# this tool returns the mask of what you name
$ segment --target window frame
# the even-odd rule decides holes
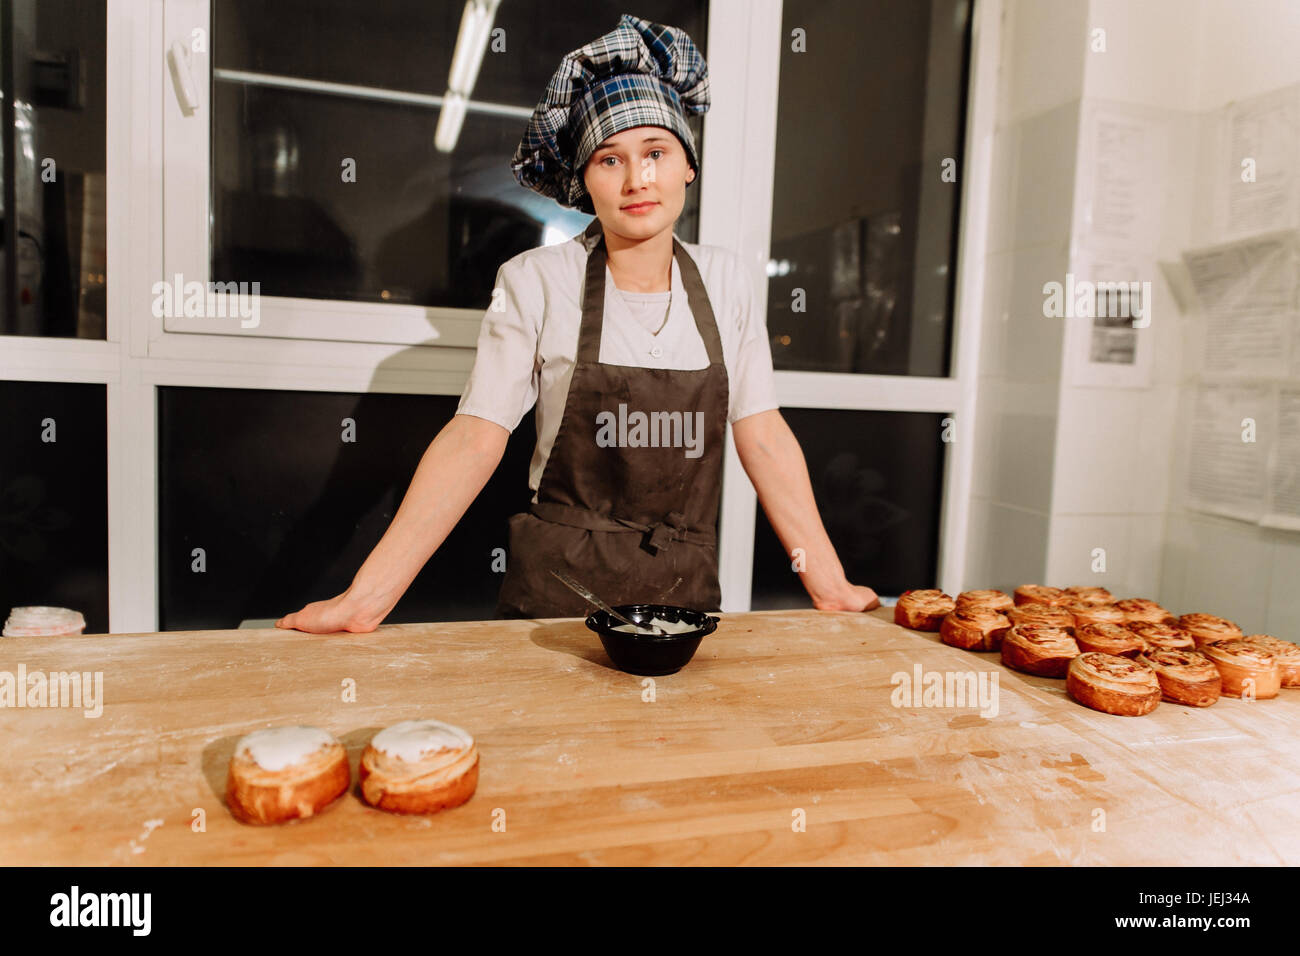
[[[120,633],[155,631],[158,619],[157,444],[156,388],[165,385],[460,395],[469,376],[481,314],[466,310],[266,297],[260,329],[228,334],[196,333],[152,313],[153,285],[175,273],[207,277],[207,244],[208,85],[196,81],[201,110],[182,118],[166,55],[171,43],[210,23],[208,0],[107,0],[106,48],[107,325],[105,341],[0,335],[0,376],[14,380],[104,383],[108,393],[110,631]],[[972,40],[954,301],[950,375],[943,378],[776,371],[777,400],[788,407],[947,412],[955,418],[956,438],[945,457],[937,586],[959,591],[965,566],[994,120],[1003,0],[973,0]],[[708,45],[714,97],[704,141],[699,241],[734,249],[749,266],[757,307],[765,317],[779,72],[782,0],[710,0]],[[724,611],[749,609],[756,499],[727,430],[719,546]],[[192,70],[196,80],[209,72],[195,61]],[[314,323],[311,338],[301,338],[303,323]],[[359,323],[379,331],[358,337]]]

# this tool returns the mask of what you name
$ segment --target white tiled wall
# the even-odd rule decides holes
[[[969,563],[973,566],[989,569],[987,574],[964,587],[994,587],[1008,590],[1026,581],[1035,579],[1045,559],[1049,527],[1046,513],[1011,506],[986,499],[976,499],[972,501]]]
[[[986,266],[975,461],[967,569],[963,587],[1013,587],[1021,583],[1100,584],[1121,595],[1153,597],[1176,612],[1207,611],[1231,617],[1247,629],[1300,639],[1300,536],[1185,511],[1181,503],[1191,322],[1179,310],[1156,262],[1176,260],[1183,249],[1210,241],[1209,216],[1194,187],[1206,169],[1210,145],[1198,112],[1300,80],[1300,3],[1283,0],[1006,0],[1002,73]],[[1135,258],[1154,288],[1153,324],[1144,334],[1154,357],[1150,378],[1138,387],[1093,387],[1075,384],[1064,370],[1066,344],[1059,321],[1042,317],[1042,285],[1087,262],[1089,222],[1074,207],[1092,171],[1076,167],[1084,116],[1095,103],[1149,111],[1159,131],[1160,161],[1151,247]],[[1095,29],[1105,29],[1106,52],[1088,49]],[[1105,571],[1095,571],[1098,548],[1105,552]]]
[[[1273,546],[1268,565],[1271,570],[1268,602],[1262,631],[1292,640],[1300,638],[1296,625],[1300,620],[1300,570],[1300,536],[1278,532],[1268,532],[1273,539]],[[1258,626],[1251,624],[1252,631]]]
[[[1177,598],[1177,603],[1187,611],[1200,606],[1233,620],[1250,632],[1266,632],[1271,579],[1267,557],[1271,547],[1261,540],[1260,529],[1231,519],[1185,512],[1169,515],[1164,555],[1164,593]]]
[[[1145,185],[1149,214],[1149,244],[1120,246],[1120,253],[1152,287],[1151,326],[1139,332],[1139,347],[1151,355],[1149,373],[1141,383],[1122,387],[1065,383],[1060,391],[1050,536],[1044,580],[1054,583],[1100,583],[1117,594],[1162,599],[1160,574],[1178,407],[1178,378],[1185,325],[1157,264],[1159,257],[1174,259],[1187,244],[1188,218],[1184,209],[1195,174],[1195,155],[1186,146],[1193,125],[1196,58],[1188,55],[1199,35],[1198,3],[1185,0],[1091,0],[1088,13],[1089,53],[1084,62],[1082,116],[1094,109],[1136,110],[1147,119],[1154,176]],[[1071,270],[1083,278],[1107,278],[1087,275],[1092,251],[1106,252],[1109,243],[1092,233],[1088,211],[1079,205],[1074,216]],[[1074,183],[1076,199],[1085,198],[1094,169],[1078,168]],[[1093,48],[1096,31],[1104,31],[1104,50]],[[1104,552],[1105,572],[1097,570],[1096,548]]]
[[[1054,514],[1051,519],[1048,547],[1050,557],[1046,580],[1100,585],[1119,595],[1156,594],[1159,584],[1159,564],[1164,526],[1164,515],[1107,514],[1075,515]],[[1105,569],[1094,571],[1094,563]]]
[[[1161,600],[1186,611],[1203,610],[1229,617],[1249,632],[1270,633],[1296,642],[1300,637],[1300,533],[1266,530],[1247,523],[1188,510],[1184,505],[1187,476],[1187,415],[1191,394],[1186,379],[1198,362],[1193,329],[1184,340],[1178,423],[1174,436],[1169,514],[1163,557]],[[1233,100],[1245,99],[1300,82],[1300,4],[1289,0],[1238,0],[1234,4],[1205,0],[1198,5],[1201,28],[1193,57],[1201,64],[1194,82],[1195,108],[1199,111],[1217,110]],[[1189,245],[1197,246],[1226,240],[1213,229],[1213,211],[1204,187],[1214,155],[1210,124],[1204,123],[1195,131],[1198,186],[1189,205]]]
[[[1057,426],[1063,333],[1061,325],[1043,317],[1042,283],[1067,272],[1079,106],[1082,89],[1086,6],[1069,0],[1009,0],[1005,7],[999,114],[995,139],[983,316],[969,542],[964,587],[1009,587],[1043,577],[1049,541],[1053,459]]]
[[[982,329],[969,542],[964,587],[1009,587],[1041,578],[1046,562],[1063,333],[1062,326],[1043,317],[1042,283],[1065,273],[1068,261],[1086,7],[1070,0],[1009,0],[1004,11],[999,117],[995,137]]]

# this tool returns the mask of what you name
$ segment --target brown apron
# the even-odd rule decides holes
[[[596,609],[554,577],[550,569],[567,571],[610,604],[665,603],[703,611],[721,610],[716,530],[728,402],[728,381],[717,324],[697,265],[674,236],[673,249],[696,326],[705,345],[710,365],[697,371],[601,364],[599,358],[603,319],[607,254],[599,220],[593,220],[585,235],[595,242],[588,253],[578,347],[561,422],[531,509],[509,518],[509,555],[497,609],[498,618],[584,617]],[[609,411],[617,422],[622,403],[627,413],[678,412],[681,418],[703,412],[701,456],[689,459],[684,445],[598,444],[597,414]]]

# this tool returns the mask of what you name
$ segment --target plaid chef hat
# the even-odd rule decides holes
[[[565,205],[595,214],[582,177],[585,164],[600,143],[618,132],[640,126],[660,126],[675,133],[685,148],[690,165],[698,174],[699,164],[694,138],[686,122],[687,114],[703,114],[711,106],[706,64],[692,40],[684,31],[624,14],[613,30],[565,56],[534,111],[510,167],[519,183]]]

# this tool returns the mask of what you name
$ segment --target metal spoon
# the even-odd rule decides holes
[[[552,569],[550,573],[557,577],[560,581],[590,602],[614,618],[633,627],[638,634],[644,628],[648,628],[656,634],[665,636],[669,633],[657,625],[650,624],[642,625],[632,621],[620,614],[571,576],[566,573]]]

